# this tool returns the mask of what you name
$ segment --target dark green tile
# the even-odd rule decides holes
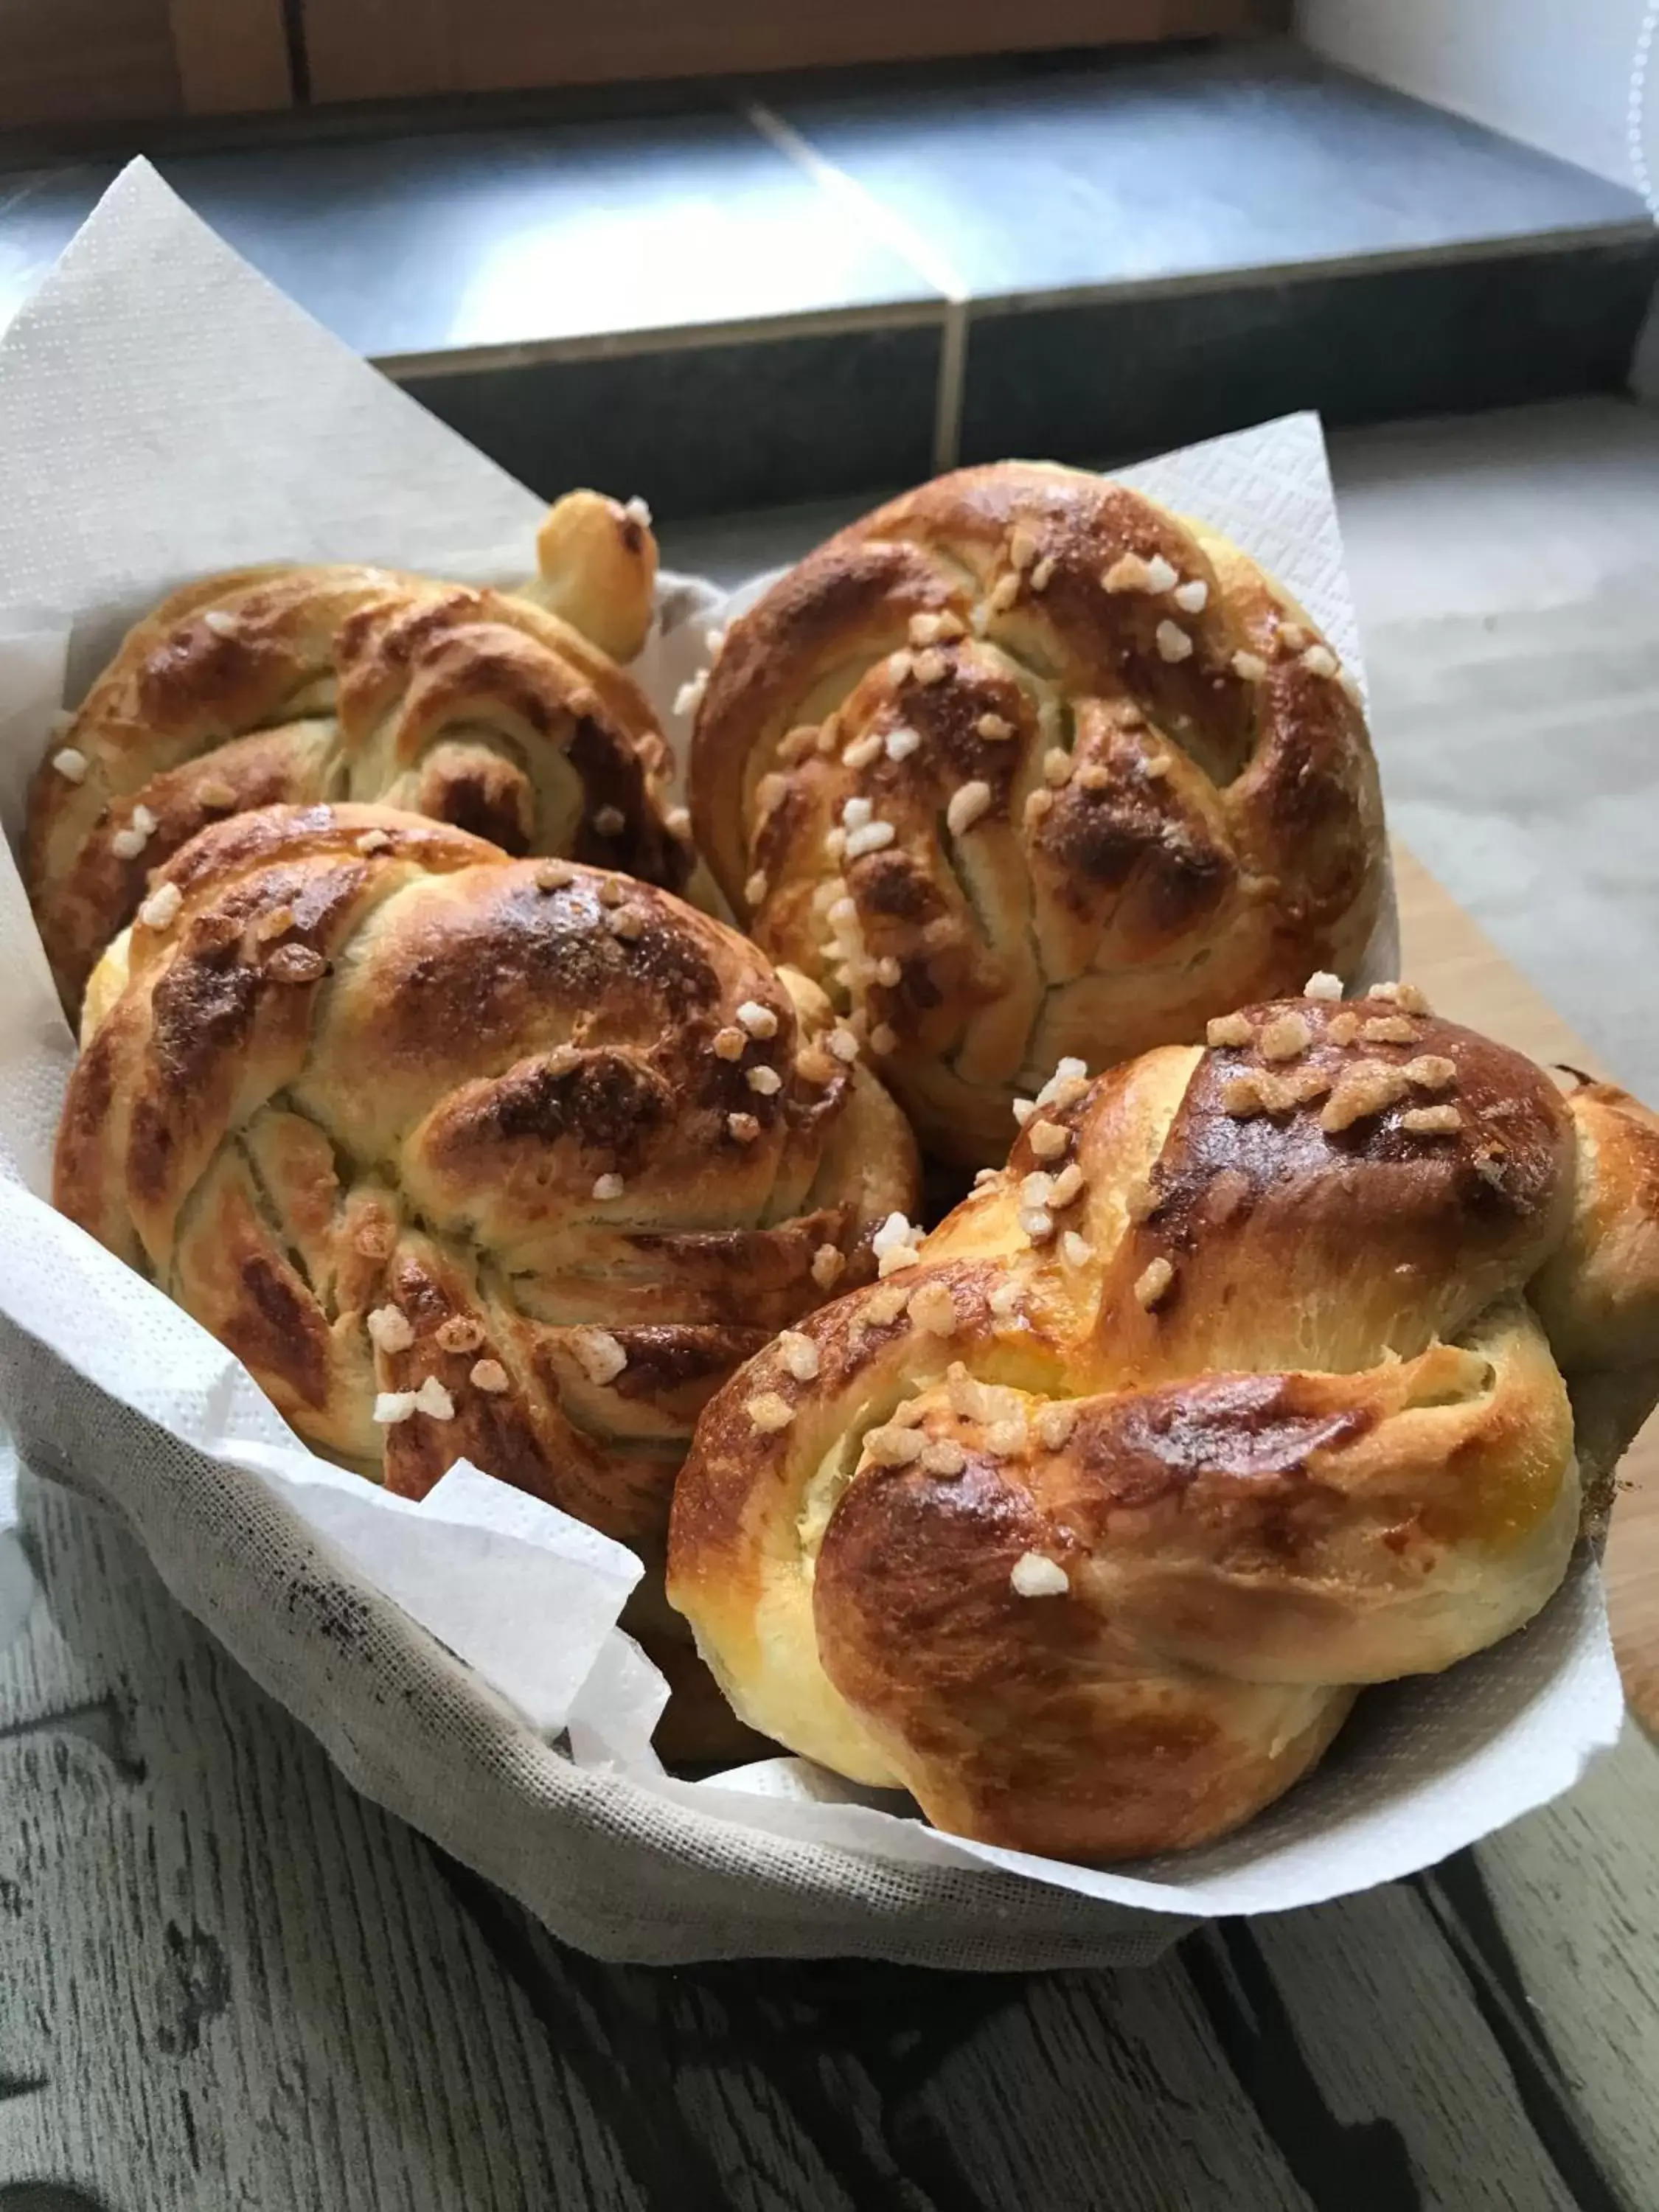
[[[930,470],[940,336],[937,325],[818,334],[412,379],[405,387],[441,417],[532,487],[550,495],[574,483],[591,483],[623,495],[641,492],[660,516],[686,515],[826,495],[924,477]]]
[[[781,87],[775,100],[789,123],[943,256],[972,299],[1016,297],[1080,287],[1404,252],[1644,221],[1636,194],[1460,118],[1338,69],[1287,42],[1123,58],[1109,64],[951,74],[816,96]]]
[[[1659,266],[1659,240],[1524,253],[1328,277],[1174,292],[1042,310],[978,315],[970,323],[963,428],[964,460],[1028,453],[1064,459],[1141,455],[1302,408],[1318,408],[1331,423],[1357,423],[1428,412],[1471,410],[1589,391],[1621,389]]]

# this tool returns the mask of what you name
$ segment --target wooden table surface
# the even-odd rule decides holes
[[[1043,2212],[1401,2212],[1427,2206],[1462,2212],[1650,2212],[1659,2202],[1659,1759],[1634,1729],[1568,1798],[1423,1876],[1316,1910],[1208,1928],[1139,1972],[969,1978],[841,1962],[659,1971],[601,1966],[559,1947],[485,1884],[349,1790],[316,1747],[169,1599],[129,1539],[79,1501],[23,1476],[20,1519],[39,1594],[0,1670],[0,2212],[532,2212],[541,2207]],[[1401,872],[1408,968],[1437,1001],[1551,1056],[1571,1057],[1565,1031],[1410,862]],[[1609,1567],[1634,1619],[1656,1587],[1640,1504],[1627,1498]]]

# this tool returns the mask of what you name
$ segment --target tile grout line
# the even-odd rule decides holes
[[[968,287],[949,260],[904,218],[883,204],[877,196],[823,155],[808,139],[764,103],[747,100],[740,110],[753,128],[781,154],[847,208],[861,228],[886,245],[939,295],[944,304],[933,430],[933,467],[937,473],[955,466],[958,457],[966,365]]]
[[[933,471],[937,475],[955,468],[959,462],[968,343],[968,311],[965,299],[946,299],[942,325],[940,356],[935,411]]]
[[[691,325],[670,325],[446,348],[434,352],[389,352],[365,356],[383,373],[398,381],[578,362],[629,358],[715,346],[761,344],[788,339],[934,327],[939,319],[937,302],[919,301],[884,305],[783,311],[778,314]]]

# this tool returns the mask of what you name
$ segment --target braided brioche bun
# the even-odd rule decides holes
[[[738,1711],[760,1729],[860,1783],[907,1788],[939,1827],[1060,1858],[1105,1862],[1203,1843],[1242,1823],[1310,1768],[1339,1728],[1358,1686],[1446,1668],[1520,1627],[1558,1587],[1582,1526],[1604,1523],[1616,1461],[1659,1392],[1659,1121],[1610,1085],[1584,1085],[1566,1097],[1529,1060],[1429,1014],[1407,986],[1394,1000],[1281,1000],[1213,1023],[1210,1048],[1160,1048],[1095,1081],[1063,1068],[1030,1115],[1011,1158],[915,1250],[887,1234],[887,1279],[821,1310],[734,1377],[706,1408],[676,1494],[668,1589]]]
[[[205,824],[252,806],[337,799],[380,801],[455,823],[514,852],[571,855],[681,890],[692,872],[684,823],[668,802],[666,751],[644,696],[610,657],[637,652],[650,617],[657,551],[648,527],[634,514],[593,492],[561,499],[542,527],[539,574],[520,593],[474,590],[379,568],[342,566],[253,568],[201,579],[174,592],[131,630],[67,726],[54,735],[31,788],[24,866],[40,927],[65,1005],[76,1008],[91,967],[137,908],[150,872]]]
[[[167,864],[115,962],[127,976],[72,1074],[57,1146],[54,1201],[109,1249],[149,1275],[240,1356],[307,1443],[404,1496],[419,1498],[461,1456],[633,1547],[654,1572],[631,1618],[646,1633],[668,1625],[659,1582],[671,1487],[701,1404],[736,1365],[842,1280],[871,1273],[870,1234],[891,1209],[913,1203],[917,1165],[909,1131],[873,1076],[830,1050],[831,1013],[814,986],[774,969],[752,944],[656,888],[558,860],[515,860],[466,833],[381,808],[257,810],[204,831]]]
[[[864,1029],[926,1149],[973,1165],[1003,1158],[1010,1101],[1065,1055],[1106,1065],[1163,1042],[1191,1042],[1212,1013],[1292,988],[1315,967],[1354,974],[1376,921],[1385,879],[1382,820],[1375,768],[1357,696],[1305,612],[1236,546],[1122,486],[1076,470],[1012,462],[945,475],[883,507],[810,554],[731,627],[702,691],[690,758],[696,837],[733,908],[768,951],[815,977]]]

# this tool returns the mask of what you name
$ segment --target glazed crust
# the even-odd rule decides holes
[[[56,1204],[179,1301],[243,1359],[299,1433],[316,1448],[416,1498],[462,1455],[635,1547],[659,1576],[635,1618],[661,1625],[660,1569],[672,1481],[702,1404],[738,1363],[825,1295],[833,1266],[849,1282],[868,1273],[873,1225],[914,1199],[917,1163],[908,1128],[873,1076],[820,1048],[831,1012],[811,984],[778,973],[751,943],[655,887],[560,860],[515,860],[460,830],[381,808],[316,806],[252,811],[202,833],[168,862],[125,949],[128,982],[90,1039],[71,1079],[57,1145]],[[376,1422],[377,1395],[415,1393],[432,1379],[451,1407]]]
[[[703,692],[692,744],[691,787],[695,834],[728,900],[770,953],[816,976],[878,1040],[881,1068],[928,1147],[973,1164],[1002,1158],[1010,1101],[1064,1055],[1109,1064],[1162,1042],[1191,1042],[1216,1012],[1296,988],[1316,968],[1352,975],[1376,922],[1383,882],[1382,820],[1375,768],[1358,698],[1306,613],[1237,547],[1122,486],[1081,471],[1012,461],[948,474],[878,510],[811,554],[730,628]]]
[[[1286,1000],[1250,1008],[1213,1048],[1161,1048],[1097,1080],[1062,1074],[1030,1117],[1009,1162],[925,1240],[915,1261],[810,1319],[810,1382],[767,1352],[710,1401],[678,1486],[668,1588],[738,1711],[763,1731],[862,1783],[908,1788],[939,1826],[1060,1858],[1107,1862],[1202,1843],[1237,1826],[1308,1771],[1338,1729],[1358,1686],[1443,1668],[1520,1627],[1557,1588],[1580,1531],[1604,1527],[1613,1465],[1659,1391],[1659,1121],[1610,1085],[1562,1093],[1532,1062],[1407,1004]],[[757,1429],[750,1407],[763,1389],[789,1401],[787,1426]]]
[[[579,492],[558,502],[543,529],[544,568],[522,593],[472,590],[382,569],[338,566],[246,569],[199,580],[173,593],[130,632],[68,727],[55,734],[31,787],[25,868],[40,929],[65,1005],[76,1007],[93,963],[134,913],[153,871],[201,828],[235,812],[283,801],[373,800],[424,813],[486,837],[509,852],[562,854],[680,890],[692,871],[688,841],[670,830],[666,751],[644,696],[593,637],[636,650],[651,605],[656,551],[647,528],[611,500]],[[76,781],[55,764],[64,751],[85,763]]]

